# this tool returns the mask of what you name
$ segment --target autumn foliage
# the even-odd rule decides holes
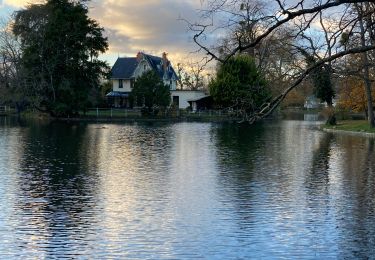
[[[354,112],[362,112],[367,111],[367,102],[365,89],[364,85],[363,80],[359,79],[355,77],[351,77],[342,81],[340,89],[341,89],[338,102],[338,105],[340,108],[350,110]],[[372,90],[374,94],[374,86]],[[373,95],[373,97],[373,103],[375,100]]]

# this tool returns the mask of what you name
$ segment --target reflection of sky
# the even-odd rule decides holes
[[[13,166],[18,164],[23,154],[23,139],[22,141],[23,132],[21,128],[10,127],[6,117],[0,117],[0,207],[1,205],[0,214],[0,234],[1,239],[0,248],[0,253],[5,253],[13,243],[17,241],[14,235],[14,226],[8,225],[11,223],[14,216],[13,207],[17,202],[17,193],[18,189],[17,184],[18,182],[17,169]]]
[[[6,251],[11,255],[53,258],[81,256],[104,258],[158,259],[163,258],[256,258],[321,258],[366,257],[374,251],[374,192],[375,179],[371,170],[374,164],[373,148],[367,139],[332,136],[315,129],[316,125],[295,121],[285,121],[281,124],[271,123],[259,128],[205,123],[179,123],[59,125],[22,128],[0,127],[0,237],[5,238],[0,246],[0,255]],[[66,154],[59,152],[64,145],[70,146]]]
[[[371,254],[374,243],[369,240],[371,236],[363,234],[373,233],[370,223],[374,220],[374,216],[369,213],[364,200],[374,201],[374,192],[361,192],[365,190],[374,188],[373,183],[358,184],[367,179],[357,173],[363,171],[363,165],[368,166],[374,163],[366,161],[366,147],[363,143],[366,139],[357,138],[348,144],[349,138],[345,137],[338,140],[331,135],[327,135],[317,130],[311,130],[311,125],[295,121],[285,121],[281,129],[277,126],[268,128],[263,135],[258,138],[262,144],[263,150],[251,149],[247,151],[249,159],[248,168],[242,170],[242,176],[250,175],[252,180],[248,183],[235,183],[234,188],[229,190],[238,213],[243,216],[238,223],[247,230],[248,248],[256,257],[284,257],[288,258],[298,256],[302,258],[319,257],[340,257],[344,256],[361,257]],[[231,166],[223,164],[221,171]],[[245,186],[249,190],[244,193]],[[240,172],[233,174],[241,176]],[[238,189],[238,194],[232,193]],[[352,157],[349,153],[356,153]],[[369,170],[364,170],[367,175]],[[355,253],[362,250],[361,254]]]

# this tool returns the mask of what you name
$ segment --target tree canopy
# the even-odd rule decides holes
[[[265,80],[258,71],[254,61],[249,55],[238,55],[230,58],[226,63],[220,64],[217,73],[216,78],[211,81],[209,85],[210,94],[213,96],[215,102],[222,107],[232,107],[243,110],[248,114],[252,114],[258,111],[263,103],[272,97],[271,96],[270,91]]]
[[[151,70],[144,73],[139,77],[136,80],[133,88],[131,94],[132,99],[139,105],[140,105],[147,109],[143,111],[147,114],[157,114],[160,107],[165,107],[171,104],[171,99],[169,86],[165,85],[162,80],[155,72]]]
[[[48,0],[45,4],[30,4],[26,9],[16,12],[14,17],[13,32],[20,39],[22,53],[21,62],[25,76],[26,87],[30,90],[31,99],[36,108],[50,113],[55,116],[67,116],[75,114],[88,106],[88,94],[92,88],[98,87],[101,79],[105,77],[109,71],[108,65],[98,59],[99,54],[104,53],[108,48],[107,38],[103,36],[104,29],[94,20],[88,17],[88,9],[83,1],[59,0]]]

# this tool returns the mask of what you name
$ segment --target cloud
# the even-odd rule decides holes
[[[96,0],[91,3],[90,14],[106,29],[110,45],[110,53],[134,56],[137,51],[144,51],[152,54],[159,55],[164,51],[168,52],[171,58],[180,59],[197,48],[192,42],[192,35],[187,29],[186,25],[180,18],[195,20],[197,14],[196,10],[200,7],[200,0],[145,0],[141,2],[137,2],[130,0]]]
[[[88,3],[90,10],[90,16],[96,20],[105,28],[110,47],[108,53],[104,56],[109,58],[110,64],[119,55],[133,56],[139,51],[144,51],[156,55],[160,55],[165,51],[169,53],[169,56],[175,64],[197,48],[192,41],[192,33],[188,31],[185,23],[179,19],[182,18],[187,19],[192,21],[197,19],[197,11],[200,7],[201,0],[144,0],[140,1],[128,0],[93,0]],[[41,2],[38,0],[3,0],[3,5],[11,6],[15,9],[25,7],[27,4]]]
[[[23,7],[27,5],[27,4],[31,2],[30,1],[24,0],[3,0],[3,4],[6,5],[12,6],[15,7]]]

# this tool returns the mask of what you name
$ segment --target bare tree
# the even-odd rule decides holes
[[[315,69],[324,65],[333,66],[343,57],[350,54],[365,53],[375,49],[375,43],[366,40],[363,45],[345,48],[340,44],[339,40],[344,33],[353,30],[362,18],[358,13],[355,17],[347,10],[354,4],[372,5],[375,1],[347,0],[328,0],[324,1],[318,0],[309,1],[305,0],[296,1],[284,1],[278,0],[263,2],[267,4],[265,9],[256,13],[254,17],[246,16],[248,10],[247,5],[251,1],[237,0],[203,0],[202,17],[202,22],[188,23],[189,27],[194,33],[193,39],[200,50],[205,52],[212,59],[221,62],[225,62],[231,57],[240,52],[248,51],[252,53],[254,49],[284,30],[290,31],[298,47],[309,51],[315,58],[314,63],[308,64],[301,57],[296,62],[299,68],[291,70],[290,81],[289,85],[271,101],[266,103],[255,113],[249,116],[250,122],[254,122],[271,114],[280,104],[287,94],[301,83]],[[252,29],[253,34],[246,38],[239,36],[237,42],[225,46],[226,54],[222,55],[223,46],[214,45],[212,39],[218,35],[226,35],[244,25]],[[373,9],[368,9],[368,15],[373,15]],[[247,19],[247,23],[242,22],[244,17]]]
[[[370,76],[370,64],[367,52],[363,52],[361,56],[363,68],[363,75],[362,75],[365,85],[366,95],[367,99],[368,119],[371,127],[375,127],[375,126],[372,97],[371,85]],[[366,47],[366,30],[364,20],[369,21],[370,17],[366,19],[366,11],[371,11],[365,7],[369,5],[359,4],[354,4],[357,11],[358,17],[358,22],[360,30],[360,43],[362,47]],[[369,30],[370,38],[373,39],[372,30]],[[368,24],[368,28],[370,28],[369,25],[373,23],[370,21]],[[365,13],[365,18],[364,16]]]
[[[11,25],[3,21],[0,32],[0,63],[1,61],[0,70],[0,84],[1,102],[11,104],[16,107],[18,113],[23,110],[27,102],[27,97],[26,88],[24,88],[24,80],[22,75],[21,60],[21,53],[20,44],[16,38],[11,31]]]
[[[205,90],[207,84],[205,75],[206,71],[206,62],[200,61],[185,61],[187,62],[179,63],[177,65],[178,85],[179,89],[184,90]]]

